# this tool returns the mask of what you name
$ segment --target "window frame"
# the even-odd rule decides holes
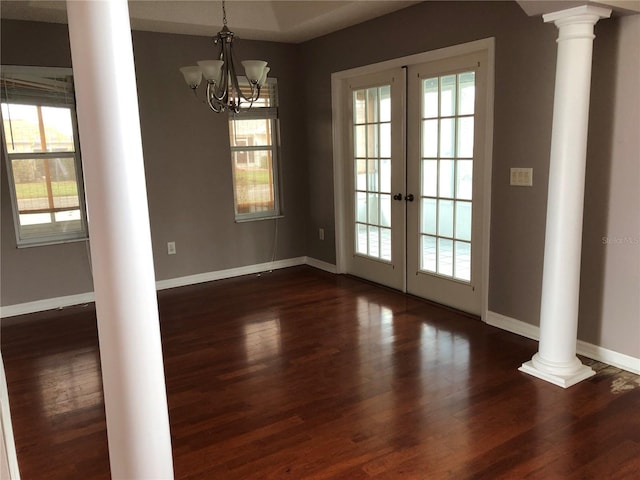
[[[73,133],[74,151],[66,151],[28,152],[9,153],[5,131],[4,116],[0,108],[0,135],[7,173],[8,186],[11,199],[14,228],[17,248],[21,248],[61,244],[88,240],[89,236],[83,172],[75,100],[75,90],[70,93],[70,101],[48,101],[35,97],[25,97],[12,101],[3,90],[0,103],[19,105],[65,108],[69,109]],[[59,230],[42,228],[42,234],[25,235],[25,227],[20,224],[20,213],[13,164],[13,160],[27,159],[44,160],[57,159],[59,158],[72,158],[75,170],[75,178],[80,216],[80,229],[69,233]],[[6,66],[2,65],[1,77],[21,74],[45,77],[56,76],[73,76],[72,68],[57,67]],[[49,213],[55,217],[55,209],[49,209]],[[26,230],[38,231],[38,227],[26,228]]]
[[[271,89],[270,95],[274,105],[267,107],[250,106],[243,103],[239,113],[229,111],[228,118],[230,153],[232,172],[234,219],[236,223],[264,220],[275,219],[284,217],[283,211],[280,181],[281,177],[279,112],[278,103],[277,79],[268,77],[266,85]],[[270,210],[246,213],[238,213],[238,205],[234,153],[239,152],[250,152],[253,151],[271,151],[271,172],[274,201],[274,208]],[[240,146],[234,146],[231,137],[233,130],[233,120],[266,120],[270,121],[271,137],[271,144],[256,146],[252,145]],[[248,87],[247,77],[238,77],[240,85]],[[247,165],[252,164],[247,157]]]

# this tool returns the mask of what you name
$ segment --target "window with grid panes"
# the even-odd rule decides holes
[[[87,238],[87,227],[80,154],[78,143],[72,70],[63,68],[23,67],[2,67],[0,78],[1,113],[3,144],[8,173],[18,247],[64,242]]]
[[[281,211],[278,177],[278,127],[277,84],[274,78],[269,80],[262,88],[260,98],[251,105],[243,102],[239,113],[229,113],[229,125],[233,178],[235,217],[236,221],[246,221],[280,217]],[[249,86],[245,79],[241,86],[249,97]]]

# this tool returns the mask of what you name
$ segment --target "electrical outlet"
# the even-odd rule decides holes
[[[324,233],[325,233],[323,228],[319,228],[319,238],[320,240],[324,240]]]
[[[532,186],[533,180],[533,168],[510,168],[510,186]]]
[[[168,255],[172,255],[176,254],[176,245],[174,241],[172,241],[167,243],[167,247]]]

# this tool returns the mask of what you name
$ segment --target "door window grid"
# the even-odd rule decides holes
[[[390,262],[391,258],[391,89],[389,85],[353,91],[353,130],[355,194],[355,250],[356,254]]]
[[[473,145],[475,92],[475,71],[428,78],[422,80],[421,175],[421,270],[427,272],[469,283],[471,279],[471,244]]]

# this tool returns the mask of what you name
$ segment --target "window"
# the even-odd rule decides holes
[[[77,134],[72,69],[27,67],[3,67],[0,79],[0,88],[3,147],[5,152],[18,246],[24,246],[55,243],[87,238],[87,231],[81,165]]]
[[[277,217],[281,215],[278,182],[278,128],[277,85],[274,79],[269,79],[268,83],[262,88],[260,98],[249,108],[248,104],[238,113],[229,113],[229,125],[234,192],[235,217],[236,221],[244,221]],[[248,82],[241,86],[249,89]]]

